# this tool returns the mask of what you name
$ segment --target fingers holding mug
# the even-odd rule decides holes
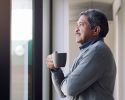
[[[55,68],[54,65],[52,57],[52,55],[48,55],[46,61],[46,63],[49,69],[54,69]]]

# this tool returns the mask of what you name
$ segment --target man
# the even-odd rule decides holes
[[[73,64],[68,75],[65,78],[61,69],[59,68],[55,68],[54,63],[53,65],[52,55],[48,55],[47,60],[47,64],[52,73],[52,77],[53,83],[56,89],[56,90],[60,96],[65,97],[69,100],[114,100],[113,95],[116,73],[116,65],[112,54],[110,50],[106,44],[104,42],[104,38],[107,34],[109,30],[108,23],[106,16],[100,11],[96,9],[89,9],[89,10],[81,12],[79,20],[77,21],[77,25],[75,30],[76,40],[77,43],[81,44],[79,48],[80,48],[80,53],[76,59],[75,59]]]

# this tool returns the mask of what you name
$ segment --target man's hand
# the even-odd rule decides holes
[[[46,63],[49,69],[54,69],[55,68],[54,65],[52,57],[52,54],[51,54],[47,56]]]

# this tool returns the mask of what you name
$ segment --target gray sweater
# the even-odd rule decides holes
[[[52,80],[55,88],[58,93],[61,97],[67,98],[67,100],[114,100],[113,95],[114,86],[115,82],[116,72],[116,65],[112,54],[110,50],[107,46],[103,41],[104,40],[100,40],[98,41],[97,41],[80,50],[80,53],[76,59],[75,59],[73,64],[68,75],[65,78],[61,69],[59,68],[58,70],[54,71],[52,71]]]

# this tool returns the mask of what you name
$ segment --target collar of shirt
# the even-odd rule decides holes
[[[103,38],[99,38],[101,37],[92,39],[89,41],[85,43],[84,43],[79,47],[80,49],[81,50],[87,47],[92,44],[93,44],[98,41],[101,40],[103,40]]]

